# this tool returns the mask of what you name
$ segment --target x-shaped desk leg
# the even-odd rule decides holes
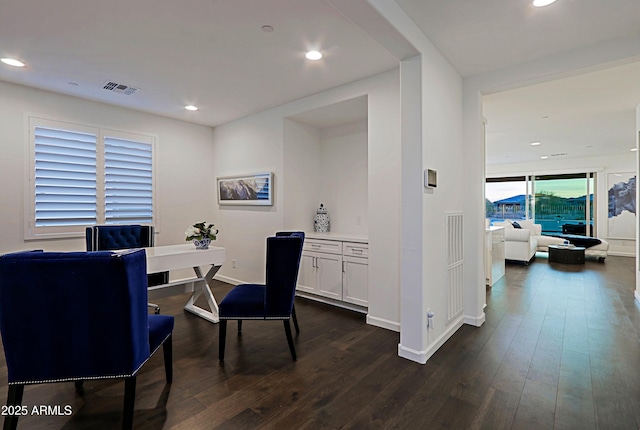
[[[204,277],[199,266],[193,267],[193,268],[198,279],[194,281],[194,290],[192,294],[184,308],[185,310],[195,314],[213,323],[219,323],[219,314],[218,305],[211,291],[209,284],[221,266],[217,266],[213,265]],[[195,305],[196,301],[203,293],[210,309],[210,311],[207,310]]]

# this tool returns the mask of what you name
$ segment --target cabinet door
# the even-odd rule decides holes
[[[316,291],[316,278],[315,257],[315,253],[302,252],[298,277],[298,281],[297,290],[306,292],[315,293]]]
[[[317,294],[337,300],[342,300],[342,256],[322,253],[316,253],[317,287]]]
[[[368,258],[362,258],[343,256],[343,301],[362,306],[368,306]]]

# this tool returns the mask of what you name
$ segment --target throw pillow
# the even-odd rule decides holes
[[[535,225],[533,220],[527,219],[528,220],[523,220],[519,221],[520,225],[521,225],[522,229],[528,229],[530,232],[532,236],[536,235],[538,234],[538,230]]]
[[[513,227],[517,229],[521,229],[522,228],[520,224],[519,223],[514,221],[515,222],[512,222]]]

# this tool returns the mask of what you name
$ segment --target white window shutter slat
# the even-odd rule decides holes
[[[97,219],[97,199],[96,190],[97,178],[95,162],[97,147],[97,135],[42,127],[35,127],[35,227],[47,227],[95,224]]]
[[[105,154],[104,160],[105,220],[107,224],[138,223],[152,223],[153,217],[152,145],[148,143],[106,136],[104,140]]]

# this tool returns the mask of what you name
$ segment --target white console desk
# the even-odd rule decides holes
[[[155,273],[192,267],[195,273],[195,278],[183,279],[157,286],[149,287],[149,299],[187,292],[192,293],[184,309],[214,323],[219,323],[218,305],[211,290],[209,284],[227,257],[225,248],[211,246],[205,250],[197,249],[190,243],[176,245],[160,246],[145,248],[147,264],[147,273]],[[195,301],[203,294],[211,310],[207,310],[195,305]],[[211,266],[207,273],[203,275],[200,266]]]

